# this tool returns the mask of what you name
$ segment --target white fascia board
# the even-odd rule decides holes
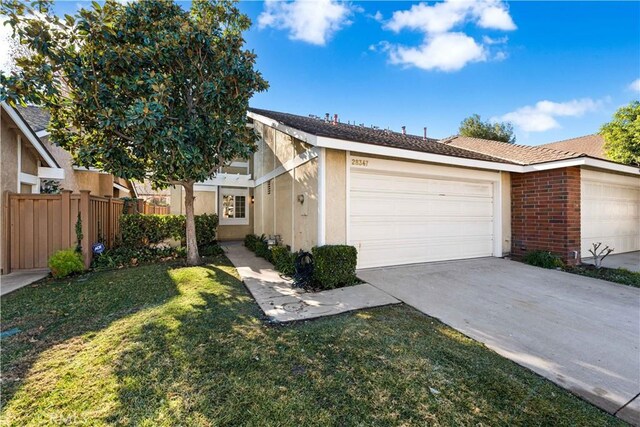
[[[317,137],[317,147],[328,148],[390,157],[423,161],[435,163],[499,171],[518,172],[522,172],[522,166],[518,165],[463,158],[415,151],[369,144],[323,137]]]
[[[581,158],[570,159],[531,165],[524,166],[524,173],[529,172],[541,171],[560,168],[576,166],[585,166],[617,172],[635,175],[640,175],[640,168],[620,164],[598,159],[586,157],[579,157]]]
[[[36,136],[39,138],[41,138],[49,136],[49,132],[46,130],[43,130],[36,132]]]
[[[57,163],[45,148],[40,140],[36,137],[31,129],[18,114],[15,109],[10,106],[5,102],[2,102],[2,107],[16,124],[20,130],[27,138],[31,144],[45,161],[50,168],[59,168]]]
[[[85,172],[91,172],[103,174],[108,174],[108,172],[106,172],[98,168],[92,167],[85,167],[74,165],[73,168],[73,170]]]
[[[31,174],[23,173],[22,172],[19,174],[20,182],[22,183],[31,185],[35,185],[38,183],[39,177]]]
[[[64,179],[65,175],[64,169],[58,168],[42,167],[38,167],[38,177],[42,179],[54,179],[59,180]]]
[[[113,187],[119,190],[124,191],[130,192],[130,189],[120,184],[114,182],[113,185]]]
[[[195,184],[194,189],[197,187],[198,191],[215,191],[216,186],[248,188],[252,188],[255,186],[255,182],[251,179],[251,175],[244,175],[232,174],[218,173],[216,176],[205,181]]]
[[[316,142],[318,138],[317,136],[280,123],[276,120],[252,112],[248,112],[248,117],[258,121],[266,125],[274,128],[293,137],[311,145],[316,146],[317,144]]]

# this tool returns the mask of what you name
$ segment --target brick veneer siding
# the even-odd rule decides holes
[[[512,229],[512,257],[521,258],[526,252],[534,250],[547,250],[560,256],[564,262],[572,266],[579,262],[581,233],[581,217],[580,206],[581,202],[580,171],[579,166],[520,174],[513,173],[511,177]],[[574,251],[577,251],[578,259],[574,258]]]

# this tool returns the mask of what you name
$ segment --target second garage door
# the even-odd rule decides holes
[[[613,254],[640,250],[640,178],[582,169],[581,177],[581,257],[588,257],[593,256],[588,252],[593,243],[601,242],[603,247],[607,245],[615,249]]]
[[[492,256],[494,252],[495,217],[494,179],[499,179],[499,175],[487,172],[388,161],[377,159],[356,159],[352,163],[350,178],[350,223],[349,240],[358,250],[358,267],[363,268],[445,260]],[[485,179],[473,179],[479,175]]]

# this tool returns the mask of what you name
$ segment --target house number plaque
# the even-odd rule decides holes
[[[367,160],[352,158],[352,166],[360,166],[367,167],[368,165],[368,160]]]

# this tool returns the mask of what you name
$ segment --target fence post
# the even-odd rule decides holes
[[[113,200],[112,196],[106,196],[108,200],[107,208],[106,223],[106,245],[109,249],[112,245],[113,240],[112,235],[113,229],[112,231],[114,221],[112,217],[113,213]]]
[[[89,268],[91,263],[92,249],[90,243],[89,229],[90,213],[90,190],[80,190],[80,208],[82,224],[82,232],[83,236],[81,244],[82,248],[82,252],[85,268]]]
[[[71,247],[70,230],[70,225],[71,221],[70,214],[70,207],[71,201],[70,197],[72,192],[71,190],[61,190],[61,243],[63,249],[67,249]]]
[[[138,199],[136,200],[137,204],[137,213],[142,214],[146,213],[145,212],[145,201],[141,199]]]
[[[10,227],[11,219],[10,214],[11,210],[10,203],[10,191],[6,190],[3,195],[3,217],[2,231],[4,234],[4,238],[2,242],[2,274],[7,274],[11,272],[11,225]]]

